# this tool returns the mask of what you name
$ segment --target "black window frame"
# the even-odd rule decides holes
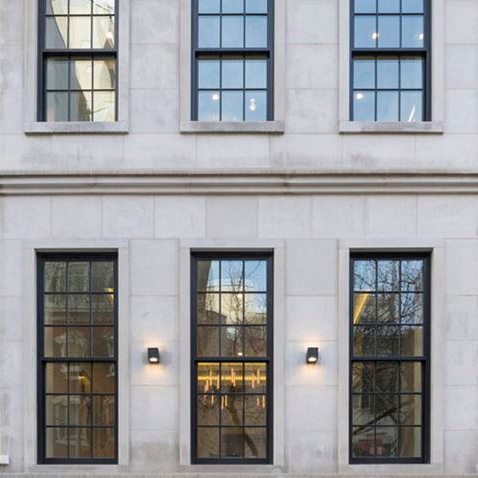
[[[191,258],[191,371],[191,429],[191,464],[229,465],[253,464],[260,465],[273,463],[273,365],[274,345],[273,341],[274,333],[274,318],[273,299],[274,295],[273,282],[274,256],[272,251],[191,251]],[[267,280],[267,357],[197,357],[197,330],[198,326],[197,315],[197,266],[198,260],[224,260],[241,260],[255,259],[266,260]],[[261,362],[266,363],[267,374],[266,401],[267,399],[266,437],[267,441],[266,458],[262,459],[244,458],[198,458],[197,453],[198,442],[197,437],[197,398],[198,394],[197,379],[197,366],[198,362],[229,363],[256,363]]]
[[[349,113],[350,121],[358,121],[354,119],[354,59],[362,57],[375,59],[375,76],[377,76],[377,60],[381,57],[393,56],[400,60],[401,57],[422,59],[424,63],[423,74],[423,118],[416,122],[428,122],[432,121],[432,0],[423,0],[424,4],[424,44],[422,48],[404,48],[400,47],[396,48],[356,48],[354,44],[355,32],[355,24],[354,20],[355,16],[377,16],[381,15],[386,16],[398,14],[377,14],[355,13],[355,0],[350,0],[350,9],[349,13],[350,31],[349,45],[350,51],[349,67],[350,71],[349,76]],[[389,89],[380,89],[376,86],[372,89],[360,89],[376,93],[378,91],[386,91]],[[399,92],[399,100],[398,111],[400,116],[400,92],[408,90],[402,90],[399,84],[399,88],[394,90]],[[374,117],[377,118],[377,102],[375,100]],[[399,16],[418,15],[411,13],[404,13],[400,12]],[[383,123],[375,119],[371,122],[378,123]],[[399,119],[399,122],[407,123]]]
[[[430,431],[431,409],[431,282],[431,252],[412,251],[408,252],[393,252],[355,251],[350,253],[349,268],[349,367],[348,400],[349,406],[348,429],[349,464],[425,464],[430,463]],[[400,355],[392,356],[386,355],[354,356],[354,260],[368,260],[423,260],[423,357]],[[403,362],[422,362],[422,391],[421,444],[422,456],[416,458],[376,457],[353,457],[353,364],[357,362],[395,362],[399,364]]]
[[[202,58],[209,57],[222,59],[224,58],[242,56],[246,59],[251,58],[258,57],[267,59],[267,96],[266,121],[274,121],[274,54],[275,24],[274,20],[275,16],[274,9],[275,4],[274,0],[267,0],[267,7],[268,11],[267,16],[267,42],[268,44],[266,48],[224,48],[220,47],[214,48],[198,48],[198,25],[199,23],[198,0],[190,0],[192,16],[191,28],[191,117],[192,121],[198,121],[198,100],[199,96],[198,77],[198,61],[201,56]],[[235,14],[229,14],[220,12],[217,16],[237,15]],[[245,119],[241,121],[237,121],[238,124],[249,123]],[[246,92],[245,86],[240,90]],[[227,90],[223,90],[219,88],[220,93]],[[220,117],[219,122],[223,121]]]
[[[52,464],[56,465],[75,464],[81,465],[98,464],[103,464],[107,465],[118,464],[119,444],[119,372],[118,368],[119,360],[119,347],[118,342],[119,334],[118,327],[118,257],[116,253],[37,253],[37,367],[37,458],[38,464]],[[114,268],[114,288],[115,292],[114,309],[114,357],[48,357],[44,356],[44,285],[44,271],[45,263],[49,261],[112,261]],[[81,363],[111,363],[115,365],[115,385],[114,389],[115,405],[115,458],[88,458],[84,459],[76,458],[46,458],[46,400],[45,371],[47,363]],[[65,428],[69,431],[69,425]],[[91,428],[95,428],[92,423]]]
[[[49,58],[83,58],[88,59],[103,58],[115,61],[115,83],[114,87],[115,99],[115,119],[111,123],[118,122],[119,107],[118,103],[119,95],[118,91],[119,85],[119,76],[118,53],[119,47],[118,43],[119,37],[119,4],[120,0],[115,0],[115,4],[114,23],[115,27],[114,38],[114,48],[103,49],[88,48],[90,49],[47,49],[45,44],[46,34],[46,19],[49,15],[46,12],[46,4],[47,0],[38,0],[38,50],[37,73],[37,121],[42,122],[47,122],[47,97],[46,65]],[[73,15],[71,16],[89,17],[95,15],[89,14]],[[80,121],[87,124],[96,122],[92,120],[88,121]],[[91,28],[91,38],[95,34]],[[101,90],[94,90],[92,84],[92,91],[103,91]],[[72,90],[64,90],[69,94]],[[69,11],[65,16],[70,17]],[[72,122],[69,118],[66,122]],[[67,103],[70,104],[70,98]],[[70,115],[70,111],[68,111],[68,116]]]

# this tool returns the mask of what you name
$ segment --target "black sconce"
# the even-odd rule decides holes
[[[148,362],[151,364],[159,364],[160,362],[160,356],[159,349],[157,348],[148,348],[147,353],[148,358]]]
[[[308,349],[307,347],[306,359],[306,363],[309,364],[315,364],[318,362],[319,356],[319,351],[318,347],[309,347]]]

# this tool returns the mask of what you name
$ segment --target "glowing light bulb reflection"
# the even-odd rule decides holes
[[[212,96],[212,100],[215,101],[219,101],[220,97],[219,93],[213,93]]]
[[[252,112],[256,111],[257,107],[256,100],[255,98],[251,98],[249,101],[249,108]]]
[[[424,33],[420,33],[418,36],[420,41],[423,41],[424,39]]]
[[[364,98],[364,94],[362,93],[357,93],[356,95],[356,99],[359,100],[365,99]]]
[[[381,35],[377,32],[373,32],[371,36],[373,40],[377,40],[380,36]]]

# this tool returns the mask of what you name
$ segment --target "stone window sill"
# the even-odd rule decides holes
[[[27,122],[25,125],[25,134],[30,135],[39,134],[37,135],[46,134],[127,134],[129,131],[129,125],[127,121],[118,121],[114,122]]]
[[[194,121],[182,121],[180,124],[180,133],[248,133],[257,134],[283,134],[285,129],[284,121],[247,122],[216,122]]]
[[[339,125],[339,132],[343,134],[443,134],[444,130],[442,121],[420,122],[413,123],[401,122],[383,122],[385,123],[371,122],[341,121]]]

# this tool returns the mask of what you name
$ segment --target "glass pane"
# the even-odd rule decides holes
[[[79,324],[85,325],[90,323],[90,304],[89,295],[83,294],[78,294],[74,295],[68,295],[68,322],[70,325],[74,324],[78,325]]]
[[[243,83],[244,74],[243,70],[244,66],[244,63],[242,59],[238,60],[222,60],[222,88],[243,88],[244,82]],[[242,113],[242,107],[241,110]]]
[[[217,395],[199,395],[197,399],[197,421],[198,425],[219,425],[219,404],[221,397]]]
[[[116,79],[116,64],[115,60],[95,60],[94,63],[94,85],[93,85],[95,89],[115,89]]]
[[[66,292],[66,262],[45,262],[44,271],[44,288],[45,292]]]
[[[46,14],[62,15],[66,15],[68,12],[68,0],[46,0]]]
[[[401,89],[419,89],[423,88],[423,64],[422,60],[402,59],[401,62]]]
[[[424,9],[423,0],[402,0],[402,12],[405,13],[423,13]]]
[[[383,427],[376,429],[376,456],[389,457],[396,457],[398,454],[398,428],[394,427]]]
[[[90,92],[79,92],[77,93],[70,93],[70,121],[92,121],[92,96]]]
[[[92,89],[92,60],[72,60],[70,66],[70,89],[77,90]]]
[[[198,458],[219,458],[219,429],[213,428],[198,428],[197,433],[197,454]]]
[[[91,364],[71,363],[69,370],[69,393],[83,394],[91,392]]]
[[[356,91],[354,94],[354,100],[353,107],[354,115],[353,119],[356,121],[375,121],[375,92],[360,91]]]
[[[388,323],[399,323],[400,314],[399,309],[400,294],[379,294],[377,297],[377,322]]]
[[[425,36],[424,31],[423,16],[419,15],[415,16],[403,16],[402,21],[402,48],[421,48],[424,46],[424,42]]]
[[[46,451],[46,458],[57,458],[59,459],[68,458],[68,429],[64,428],[47,428],[46,431],[45,443]]]
[[[66,357],[66,328],[62,327],[46,327],[44,330],[44,353],[46,357]]]
[[[400,290],[399,285],[399,270],[400,262],[396,260],[378,260],[377,263],[377,290],[382,291],[396,291]]]
[[[222,17],[222,47],[225,48],[229,47],[234,48],[242,48],[244,45],[244,18],[241,16],[232,16],[228,17]]]
[[[245,44],[246,48],[263,48],[267,47],[267,16],[246,16],[246,40]]]
[[[45,385],[46,393],[68,393],[68,365],[59,363],[47,363],[45,369]]]
[[[356,291],[374,291],[376,288],[376,265],[375,261],[371,260],[354,260],[354,282],[353,289]]]
[[[421,428],[415,427],[402,427],[400,430],[399,457],[403,457],[418,458],[422,456],[421,444],[422,440],[421,435]]]
[[[198,327],[197,332],[197,353],[199,357],[215,357],[219,355],[219,327]]]
[[[60,93],[47,93],[47,121],[57,122],[62,121],[68,121],[68,93]]]
[[[377,61],[377,88],[383,89],[398,88],[399,86],[399,64],[398,60],[387,60],[381,59]]]
[[[361,356],[367,356],[374,355],[375,352],[374,347],[374,342],[375,328],[368,326],[364,327],[358,326],[354,326],[354,344],[353,349],[354,355]]]
[[[251,396],[244,396],[245,418],[245,425],[250,425],[265,426],[267,422],[267,406],[266,395],[255,395]]]
[[[114,426],[116,422],[115,415],[116,415],[115,408],[115,396],[93,396],[93,425],[98,426]]]
[[[402,323],[407,324],[419,324],[423,323],[423,295],[419,293],[415,293],[405,294],[402,293],[401,298],[401,319]]]
[[[379,91],[377,94],[377,121],[384,122],[394,122],[399,120],[398,101],[398,92]]]
[[[401,94],[401,121],[410,122],[423,121],[423,96],[422,92],[402,91]]]
[[[400,13],[400,0],[378,0],[378,13]]]
[[[200,260],[197,264],[197,291],[219,291],[219,261]]]
[[[243,395],[221,395],[221,424],[224,426],[241,426],[243,423]]]
[[[220,0],[198,0],[198,9],[199,13],[219,13],[220,11]]]
[[[243,324],[243,294],[221,294],[221,321],[226,324]]]
[[[246,114],[245,119],[247,121],[265,121],[267,118],[267,99],[266,92],[262,91],[247,91],[245,97],[245,110]]]
[[[354,302],[353,323],[356,324],[368,323],[372,323],[376,321],[376,298],[375,294],[365,293],[354,293]]]
[[[400,396],[400,421],[401,425],[421,425],[422,421],[422,399],[421,395],[407,395],[405,394]]]
[[[220,377],[219,364],[215,363],[199,363],[198,367],[197,384],[199,393],[212,393],[220,391]]]
[[[245,458],[266,458],[267,436],[265,428],[245,428],[244,431]]]
[[[243,121],[243,92],[229,91],[223,91],[222,96],[222,121]]]
[[[267,0],[246,0],[246,13],[267,13]]]
[[[47,61],[46,84],[47,82],[46,88],[49,90],[68,90],[68,68],[69,64],[68,60],[58,59],[48,59]]]
[[[245,60],[245,88],[267,88],[267,60]]]
[[[400,45],[400,16],[380,16],[378,19],[378,48],[398,48]]]
[[[48,426],[66,426],[68,423],[68,398],[67,394],[62,396],[46,396],[46,413],[45,424]]]
[[[244,11],[244,0],[222,0],[222,12],[225,13],[243,13]]]
[[[410,393],[415,392],[421,392],[422,388],[422,367],[421,363],[417,362],[405,362],[400,364],[400,379],[401,391]]]
[[[399,400],[398,395],[392,394],[377,394],[375,397],[375,408],[374,415],[376,420],[376,424],[382,426],[398,426],[398,408]]]
[[[376,0],[355,0],[354,4],[355,8],[355,13],[375,13],[376,11]]]
[[[266,393],[267,383],[267,377],[266,364],[262,363],[245,363],[245,393]]]
[[[424,262],[421,260],[402,260],[401,263],[401,291],[423,291],[423,274]]]
[[[109,294],[107,295],[95,295],[91,297],[91,319],[93,324],[113,324],[114,320],[114,294]]]
[[[267,355],[267,331],[266,327],[246,327],[244,331],[245,355],[249,357],[261,357]]]
[[[376,31],[376,16],[361,16],[354,18],[354,46],[357,48],[372,48],[376,47],[377,32]]]
[[[93,5],[93,13],[96,14],[111,14],[115,12],[115,0],[96,0]]]
[[[266,261],[262,260],[257,261],[251,260],[247,260],[245,263],[245,291],[264,292],[267,290],[267,265]]]
[[[70,0],[70,14],[91,14],[92,12],[92,0]]]
[[[244,437],[242,428],[222,428],[221,431],[221,456],[231,458],[242,458],[244,455]]]
[[[237,393],[243,391],[243,363],[223,363],[221,366],[221,393]]]
[[[219,82],[220,74],[220,64],[219,60],[198,60],[198,87],[202,89],[205,88],[219,88],[220,86]],[[199,261],[199,264],[209,264],[211,261]]]
[[[46,20],[45,43],[45,48],[58,49],[67,49],[67,17],[47,17]]]
[[[245,294],[245,324],[265,324],[267,321],[267,294]]]
[[[354,60],[354,75],[353,84],[354,88],[359,89],[371,89],[375,88],[375,61],[371,59],[366,59],[362,60]]]
[[[116,116],[115,111],[115,99],[116,97],[115,92],[102,92],[94,91],[94,112],[93,121],[114,121]]]
[[[365,457],[374,456],[375,450],[374,429],[370,427],[360,427],[352,429],[352,455],[355,457]]]
[[[243,290],[243,261],[237,260],[222,260],[221,263],[221,287],[222,291],[235,291],[235,292]]]
[[[376,334],[376,354],[380,356],[385,355],[398,355],[399,351],[399,328],[394,326],[385,326],[381,327],[377,327]]]
[[[114,357],[115,353],[115,343],[114,328],[110,327],[96,327],[92,329],[92,355],[96,357]]]
[[[115,392],[115,367],[113,364],[105,363],[93,363],[93,393],[107,393],[111,394]]]
[[[113,292],[114,284],[114,265],[112,261],[93,261],[91,264],[91,292]]]
[[[91,396],[79,396],[69,395],[69,425],[89,426],[91,423]]]
[[[401,327],[401,334],[400,351],[401,355],[410,356],[419,356],[423,355],[423,327],[420,326],[416,327],[409,326]]]
[[[87,458],[91,457],[91,429],[87,428],[69,428],[69,458]]]
[[[226,357],[243,356],[244,351],[243,342],[243,327],[221,327],[221,356]]]
[[[375,367],[373,363],[360,363],[356,362],[352,364],[352,393],[369,393],[375,391],[374,384],[374,373]]]
[[[68,290],[71,292],[87,292],[89,289],[89,262],[70,262],[68,265]]]
[[[398,391],[398,364],[393,362],[378,362],[375,367],[375,391],[378,391],[386,393],[390,393]]]
[[[68,357],[87,357],[91,355],[90,346],[90,327],[69,327],[68,332]]]
[[[218,91],[209,92],[203,91],[198,92],[198,120],[203,121],[219,121],[220,94]]]
[[[220,36],[219,31],[219,17],[215,16],[201,16],[198,20],[198,48],[214,48],[219,47]]]
[[[219,307],[219,294],[197,294],[197,319],[199,324],[219,324],[222,322]]]
[[[101,428],[99,429],[93,429],[93,458],[115,458],[115,430],[112,428]]]
[[[115,31],[114,16],[103,16],[101,17],[93,17],[93,48],[106,49],[110,49],[114,48],[115,44]]]
[[[87,49],[91,48],[91,17],[73,17],[73,16],[69,18],[69,48],[74,49],[76,48],[81,49]]]
[[[44,295],[44,323],[51,325],[66,325],[66,295]]]
[[[353,425],[372,425],[374,422],[374,395],[352,395],[352,421]]]

